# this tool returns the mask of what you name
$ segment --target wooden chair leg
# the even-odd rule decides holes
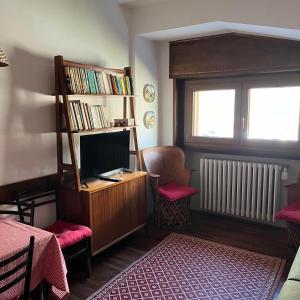
[[[147,223],[144,227],[146,237],[148,238],[149,236],[149,230],[148,225]]]
[[[300,225],[297,224],[292,222],[287,222],[288,238],[288,246],[290,259],[293,259],[296,254],[300,244]]]
[[[49,296],[50,286],[46,281],[43,281],[41,284],[41,289],[42,299],[44,300],[48,300],[49,297],[47,296]]]
[[[91,240],[92,239],[88,238],[86,240],[86,249],[85,253],[86,269],[86,278],[89,278],[90,277],[91,269]]]
[[[161,207],[160,202],[161,200],[159,198],[155,201],[157,202],[156,205],[156,213],[155,211],[156,222],[155,222],[157,227],[160,228],[161,226]]]

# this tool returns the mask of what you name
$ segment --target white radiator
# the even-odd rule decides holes
[[[274,221],[274,216],[278,207],[280,197],[281,177],[283,166],[271,163],[262,163],[227,160],[204,158],[200,158],[200,176],[201,208],[207,210],[219,213],[227,214],[255,219],[263,221]]]

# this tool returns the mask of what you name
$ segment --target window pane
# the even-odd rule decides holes
[[[280,140],[285,141],[298,141],[299,111],[300,87],[277,87],[275,88],[253,88],[249,90],[249,112],[248,139]]]
[[[227,89],[225,90],[217,90],[197,91],[193,93],[193,136],[207,137],[214,138],[233,138],[234,134],[234,118],[235,96],[235,89]]]

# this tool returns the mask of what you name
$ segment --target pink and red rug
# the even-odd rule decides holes
[[[257,300],[272,299],[279,283],[285,262],[284,260],[212,242],[196,237],[181,234],[173,233],[164,240],[157,246],[113,279],[88,299],[93,300],[123,300],[127,299],[162,300],[196,299],[227,300],[238,299]]]

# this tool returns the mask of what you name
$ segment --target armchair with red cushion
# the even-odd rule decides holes
[[[190,187],[192,171],[185,167],[185,155],[181,148],[173,146],[165,146],[163,147],[153,147],[142,150],[143,163],[149,175],[153,195],[154,213],[155,221],[158,226],[163,225],[185,225],[189,223],[189,215],[190,197],[198,193],[200,190]]]
[[[276,214],[275,218],[278,220],[283,220],[287,222],[288,235],[289,241],[289,248],[291,252],[292,256],[296,253],[300,245],[300,177],[299,175],[297,183],[287,184],[285,186],[287,190],[287,205],[281,210]]]

